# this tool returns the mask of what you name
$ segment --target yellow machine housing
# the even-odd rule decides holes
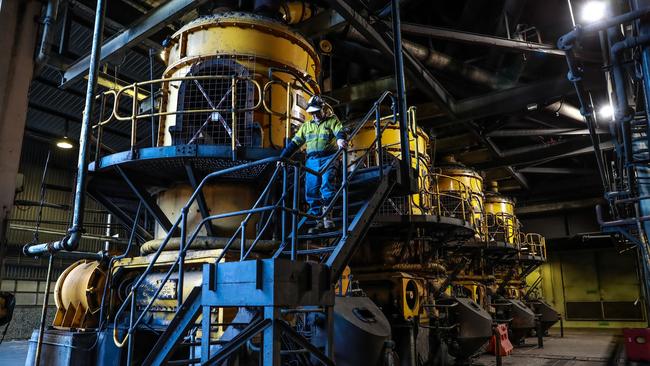
[[[428,190],[428,181],[429,167],[431,163],[428,152],[429,138],[425,132],[420,128],[416,126],[415,119],[415,109],[411,108],[408,113],[409,127],[409,142],[411,158],[411,165],[414,169],[418,169],[418,189],[422,194],[412,194],[406,204],[409,213],[416,215],[427,214],[430,206],[430,200],[427,195],[423,193]],[[373,120],[368,122],[350,142],[351,159],[361,155],[369,149],[374,149],[376,122]],[[400,130],[398,125],[389,124],[382,133],[381,143],[385,151],[398,158],[401,158],[400,144],[401,142]],[[370,154],[372,159],[377,159],[377,154]],[[371,165],[377,165],[378,161],[374,161]],[[391,115],[386,118],[393,118]]]
[[[466,295],[486,310],[490,311],[491,304],[488,298],[488,294],[487,287],[484,283],[485,281],[494,280],[494,278],[489,276],[482,277],[472,276],[462,276],[459,280],[452,282],[456,286],[460,286],[463,288]]]
[[[314,47],[301,35],[291,30],[284,24],[261,16],[248,13],[233,12],[198,18],[184,26],[171,37],[171,43],[164,51],[163,56],[167,66],[162,78],[173,79],[200,74],[194,65],[205,65],[223,76],[246,71],[236,83],[235,88],[240,89],[246,84],[254,84],[252,100],[246,107],[253,110],[253,121],[260,124],[262,132],[261,146],[282,148],[286,136],[291,134],[286,125],[287,119],[298,125],[308,117],[304,109],[311,94],[319,92],[315,79],[320,72],[320,61]],[[176,125],[177,117],[175,113],[184,80],[163,82],[163,97],[161,109],[172,113],[160,120],[159,143],[166,146],[172,145],[169,127]],[[217,68],[210,65],[215,62],[221,62]],[[240,69],[228,60],[235,61]],[[222,86],[226,91],[231,85]],[[270,71],[274,80],[268,78]],[[229,104],[224,112],[230,109]]]
[[[486,192],[485,209],[485,215],[487,224],[488,238],[490,242],[494,241],[503,242],[512,246],[517,246],[519,243],[519,223],[514,213],[515,204],[513,200],[498,193],[498,183],[494,181],[491,184],[491,190]]]
[[[162,54],[167,66],[161,82],[162,95],[158,136],[158,146],[184,145],[190,142],[202,144],[231,146],[234,151],[238,146],[281,149],[293,130],[306,119],[306,102],[312,94],[319,92],[315,80],[320,71],[320,59],[309,41],[280,22],[254,14],[239,12],[229,12],[199,18],[187,24],[174,34]],[[205,187],[203,191],[207,207],[214,208],[209,214],[249,209],[259,194],[257,184],[220,182]],[[157,194],[158,205],[172,222],[179,217],[181,209],[194,190],[187,184],[177,184]],[[241,216],[213,222],[218,236],[230,236],[237,230]],[[202,218],[196,204],[188,211],[188,223],[197,224]],[[206,122],[207,129],[197,133],[208,114],[212,122]],[[155,238],[161,238],[166,234],[161,227],[157,227]],[[206,100],[206,94],[213,100],[211,105]],[[214,114],[209,111],[215,107],[219,112]],[[252,221],[248,228],[252,229],[256,226]],[[201,235],[206,235],[205,228],[201,228]]]
[[[441,192],[452,192],[461,196],[469,194],[469,199],[472,211],[471,222],[475,228],[477,238],[484,238],[486,233],[485,221],[483,216],[484,208],[483,178],[480,173],[457,162],[452,155],[443,158],[443,161],[439,169],[440,174],[437,178],[437,189]]]
[[[64,270],[57,280],[54,290],[54,295],[57,311],[52,326],[64,328],[87,328],[96,326],[98,321],[98,313],[100,309],[101,301],[105,284],[106,276],[105,268],[97,261],[79,260]]]
[[[373,273],[358,274],[356,278],[364,292],[378,305],[385,308],[389,307],[408,320],[421,314],[421,306],[424,300],[424,279],[408,273],[400,272],[377,272]]]

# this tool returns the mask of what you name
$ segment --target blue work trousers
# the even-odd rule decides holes
[[[322,207],[328,205],[335,194],[337,189],[336,183],[337,179],[338,161],[332,163],[322,176],[313,175],[307,171],[305,181],[305,195],[306,201],[309,205],[308,213],[312,215],[320,215],[322,212]],[[332,158],[332,155],[323,157],[308,157],[305,163],[306,167],[315,171],[322,171]]]

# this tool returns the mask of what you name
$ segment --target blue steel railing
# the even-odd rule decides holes
[[[368,155],[374,150],[370,149],[349,163],[347,149],[339,149],[321,171],[315,171],[306,167],[302,163],[285,158],[273,157],[243,164],[211,173],[204,177],[181,210],[181,214],[176,220],[149,262],[147,267],[131,288],[129,293],[114,315],[114,329],[113,336],[115,344],[122,348],[128,340],[131,348],[134,329],[141,323],[176,268],[178,272],[177,292],[179,309],[182,304],[185,256],[203,226],[216,220],[245,215],[238,228],[225,245],[215,262],[221,262],[239,235],[240,239],[240,261],[246,260],[266,231],[278,211],[282,214],[281,223],[282,227],[281,231],[282,241],[274,256],[279,256],[290,242],[291,260],[298,260],[298,230],[307,219],[321,219],[330,214],[338,200],[342,199],[342,230],[341,234],[344,238],[348,231],[348,189],[351,180]],[[269,180],[251,209],[213,215],[202,218],[188,238],[188,215],[189,209],[209,181],[246,169],[273,163],[277,164]],[[300,182],[305,173],[321,176],[337,162],[340,157],[342,161],[342,180],[341,185],[328,205],[324,209],[321,215],[313,215],[300,211]],[[355,124],[348,138],[353,139],[365,124],[375,117],[375,138],[371,145],[375,146],[374,152],[378,155],[379,178],[384,178],[382,135],[388,124],[396,124],[395,99],[389,91],[383,93],[364,117]],[[169,268],[150,300],[136,319],[135,297],[146,277],[150,274],[168,243],[179,228],[180,230],[180,242],[178,256]],[[246,229],[254,214],[271,212],[248,249],[246,251]],[[123,340],[118,340],[118,331],[117,322],[128,305],[130,305],[129,326],[127,334]],[[279,179],[282,170],[282,193],[275,203],[262,206],[262,202],[267,201],[271,188]],[[386,100],[390,100],[393,118],[382,126],[381,107]],[[291,234],[287,233],[286,214],[291,214]],[[292,196],[292,206],[287,208],[287,196],[291,190]],[[289,186],[289,169],[293,170],[293,183]],[[300,223],[297,218],[302,218]]]

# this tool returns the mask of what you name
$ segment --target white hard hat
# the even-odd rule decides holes
[[[323,101],[321,97],[317,95],[313,95],[308,102],[307,109],[305,110],[309,113],[313,113],[322,110],[324,102]]]

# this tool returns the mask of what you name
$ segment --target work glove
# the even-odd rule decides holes
[[[347,148],[348,144],[348,142],[344,139],[337,139],[337,142],[336,140],[339,149],[343,149]]]

